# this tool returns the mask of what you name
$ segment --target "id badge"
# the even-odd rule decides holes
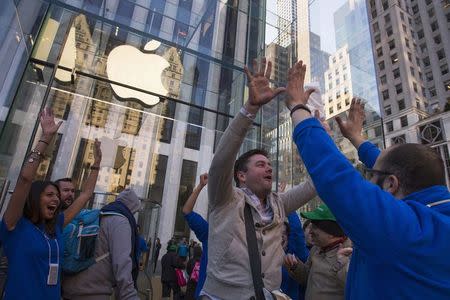
[[[57,285],[58,279],[58,273],[59,265],[54,263],[50,263],[49,266],[49,271],[47,283],[49,285]]]

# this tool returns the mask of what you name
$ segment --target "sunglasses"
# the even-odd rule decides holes
[[[384,176],[394,175],[393,174],[393,173],[385,171],[363,167],[363,174],[366,179],[370,181],[375,175]]]

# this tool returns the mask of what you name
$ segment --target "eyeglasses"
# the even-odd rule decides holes
[[[394,175],[390,172],[380,170],[372,169],[364,167],[363,170],[363,174],[364,176],[367,180],[371,180],[374,176],[375,174],[387,176],[392,175]]]

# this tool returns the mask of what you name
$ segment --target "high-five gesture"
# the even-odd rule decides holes
[[[54,116],[52,111],[51,108],[46,108],[41,112],[40,117],[40,124],[42,129],[42,133],[43,137],[51,139],[53,136],[58,130],[62,123],[62,120],[57,123],[55,123]]]
[[[253,73],[249,71],[247,67],[244,67],[244,70],[247,76],[248,81],[249,93],[249,97],[248,104],[254,107],[252,114],[256,110],[263,105],[267,103],[286,89],[283,87],[275,88],[271,88],[269,80],[271,73],[272,65],[270,61],[267,63],[265,58],[263,56],[259,65],[256,59],[253,62]]]
[[[306,71],[306,65],[302,61],[298,61],[293,67],[289,69],[288,74],[288,81],[286,89],[286,105],[288,109],[292,109],[296,105],[301,104],[306,105],[310,96],[314,89],[309,89],[305,91],[304,88],[304,83]]]
[[[339,126],[341,133],[345,137],[357,148],[364,142],[364,138],[362,134],[363,123],[365,119],[364,104],[360,99],[353,98],[351,104],[349,111],[348,117],[346,121],[342,120],[340,117],[336,117],[336,120]]]

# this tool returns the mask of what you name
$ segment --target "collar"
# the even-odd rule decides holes
[[[406,201],[411,201],[409,200],[415,201],[421,203],[425,205],[442,200],[446,199],[450,199],[450,193],[447,188],[446,186],[438,185],[430,187],[421,190],[408,195],[401,200]]]
[[[320,249],[319,253],[325,253],[336,248],[341,244],[345,242],[347,239],[347,237],[343,237]]]

